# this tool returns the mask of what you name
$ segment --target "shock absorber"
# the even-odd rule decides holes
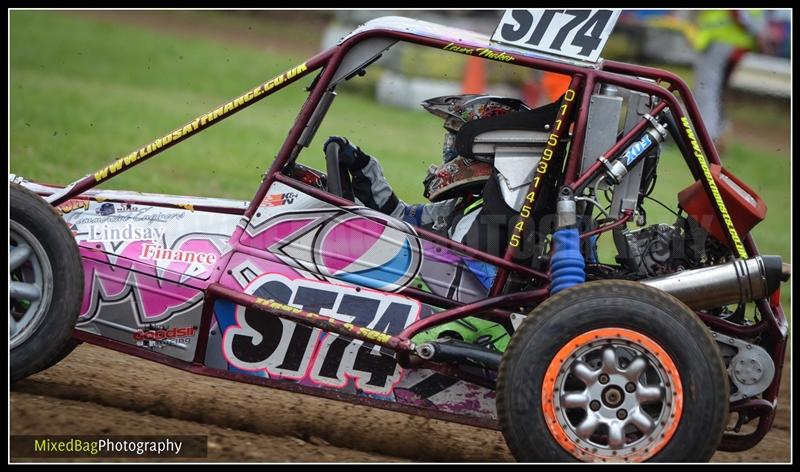
[[[606,174],[605,181],[607,185],[615,185],[620,183],[623,177],[656,147],[665,140],[667,133],[667,128],[656,118],[646,113],[645,118],[650,122],[650,126],[635,140],[629,145],[613,163],[604,159],[603,161],[606,167]]]
[[[585,262],[580,249],[580,236],[577,225],[576,208],[576,201],[569,187],[563,187],[560,192],[559,199],[557,203],[557,228],[553,235],[553,254],[550,261],[551,283],[550,293],[554,294],[560,291],[585,281]]]

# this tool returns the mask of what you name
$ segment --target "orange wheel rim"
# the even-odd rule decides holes
[[[672,359],[660,345],[644,334],[626,328],[603,328],[590,331],[573,338],[560,349],[549,364],[542,387],[542,409],[548,429],[560,446],[576,458],[583,461],[628,462],[644,461],[654,456],[672,439],[682,416],[683,396],[680,375]]]

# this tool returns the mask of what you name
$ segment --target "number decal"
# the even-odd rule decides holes
[[[533,17],[529,11],[525,10],[515,10],[511,13],[518,26],[508,23],[502,25],[503,31],[503,36],[510,41],[517,41],[523,38],[527,34],[529,29],[533,22]]]
[[[612,12],[608,10],[600,10],[587,20],[577,32],[571,44],[581,47],[579,54],[585,56],[589,55],[600,46],[603,41],[601,34],[603,29],[610,19]]]
[[[529,191],[525,199],[528,202],[522,206],[517,221],[513,227],[513,233],[509,240],[509,245],[517,252],[524,252],[524,248],[520,249],[525,233],[525,229],[527,222],[531,220],[533,205],[535,202],[537,193],[545,178],[550,167],[550,162],[554,155],[554,150],[558,144],[561,133],[558,129],[563,119],[567,118],[566,113],[571,109],[575,95],[575,91],[570,87],[565,93],[560,112],[556,120],[558,124],[556,131],[549,136],[547,144],[542,153],[542,156],[535,170],[535,174]]]
[[[536,27],[527,43],[536,46],[538,46],[543,36],[550,24],[556,12],[553,10],[545,11],[541,19]]]
[[[223,354],[232,367],[248,371],[263,371],[273,378],[304,379],[326,387],[345,388],[352,378],[356,388],[369,393],[383,395],[388,394],[400,380],[400,369],[395,360],[393,351],[363,341],[349,339],[282,319],[259,310],[240,307],[235,312],[236,324],[225,330],[222,342]],[[419,302],[392,294],[378,294],[345,286],[301,279],[291,280],[277,274],[268,273],[255,278],[246,290],[258,296],[272,298],[286,304],[380,332],[396,334],[419,318]]]
[[[336,384],[343,386],[346,382],[344,372],[348,367],[349,362],[342,362],[347,358],[353,358],[357,349],[347,349],[354,346],[356,342],[336,336],[327,336],[319,350],[318,358],[323,359],[312,374],[312,379],[320,383]],[[343,295],[337,313],[351,318],[346,321],[359,326],[368,326],[373,322],[380,304],[379,300],[365,299],[351,295]]]
[[[608,9],[554,10],[529,9],[525,10],[506,10],[491,40],[547,53],[563,56],[582,61],[596,62],[618,19],[621,11]]]
[[[564,14],[574,17],[562,27],[561,27],[550,45],[550,49],[554,51],[561,51],[564,40],[571,31],[578,25],[583,23],[588,17],[590,13],[585,10],[565,10]]]
[[[548,165],[546,161],[542,160],[543,161],[540,161],[537,167],[536,171],[541,174],[545,173],[548,167]]]

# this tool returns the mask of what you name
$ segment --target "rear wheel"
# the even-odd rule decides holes
[[[10,373],[12,383],[50,366],[70,353],[76,344],[71,338],[80,308],[83,292],[83,272],[78,248],[72,235],[63,220],[49,204],[36,194],[14,183],[10,183],[9,260],[9,291],[10,299],[9,322]]]
[[[708,331],[689,308],[669,294],[638,283],[625,281],[600,281],[587,283],[561,292],[540,305],[526,319],[512,338],[501,363],[498,380],[497,408],[503,434],[515,458],[525,462],[564,461],[706,461],[712,456],[721,438],[728,412],[728,387],[724,364]]]

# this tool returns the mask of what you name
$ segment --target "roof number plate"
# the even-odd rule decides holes
[[[506,10],[492,37],[493,41],[514,45],[523,48],[589,62],[596,62],[620,15],[620,10],[604,9],[559,10],[525,9]]]

